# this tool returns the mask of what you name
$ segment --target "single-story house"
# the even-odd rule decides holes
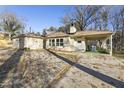
[[[112,50],[112,32],[106,31],[75,31],[77,30],[73,27],[70,27],[70,31],[67,33],[61,32],[57,32],[50,34],[46,35],[46,48],[48,49],[52,49],[62,51],[80,51],[85,52],[87,48],[87,41],[92,40],[100,40],[102,41],[102,45],[101,45],[104,49],[108,49],[108,45],[109,45],[109,50],[111,54]],[[110,41],[109,44],[107,45],[106,41],[108,40]]]
[[[112,34],[114,33],[107,31],[76,31],[76,28],[73,26],[71,26],[70,29],[71,30],[67,32],[69,33],[60,32],[56,32],[48,34],[44,37],[40,36],[28,35],[22,35],[15,37],[13,37],[13,46],[16,48],[24,48],[37,49],[41,49],[43,48],[56,50],[61,51],[78,51],[85,52],[87,48],[88,45],[87,42],[93,40],[98,40],[102,41],[101,46],[105,49],[109,49],[110,54],[112,55]],[[109,40],[109,42],[107,45],[107,40]]]
[[[16,36],[12,38],[13,44],[13,48],[17,48],[22,49],[26,48],[33,49],[43,49],[43,37],[42,36],[38,36],[31,34],[26,34],[28,35],[22,34],[17,36]]]

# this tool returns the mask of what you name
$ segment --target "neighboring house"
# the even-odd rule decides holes
[[[62,51],[78,51],[85,52],[87,48],[87,41],[92,40],[101,40],[102,42],[101,46],[106,49],[108,49],[108,46],[106,42],[109,38],[110,43],[109,41],[109,50],[111,55],[112,53],[112,32],[104,31],[76,31],[76,28],[73,26],[71,26],[70,29],[71,30],[67,32],[69,33],[59,32],[55,32],[47,34],[45,37],[30,36],[26,35],[26,36],[24,35],[13,38],[14,43],[14,47],[19,48],[25,48],[36,49],[43,48],[43,44],[45,46],[44,48],[48,49],[52,49]],[[43,41],[44,39],[45,43]],[[22,39],[24,40],[21,40]],[[25,42],[22,42],[23,41]]]
[[[33,49],[43,49],[43,37],[42,36],[38,36],[31,34],[26,34],[28,35],[22,34],[17,36],[16,36],[12,38],[13,44],[13,48],[17,48],[22,49],[26,48]]]

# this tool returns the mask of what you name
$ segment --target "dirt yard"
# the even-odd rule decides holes
[[[65,53],[67,54],[61,53],[56,53],[45,50],[37,51],[26,51],[20,50],[4,49],[0,49],[0,87],[34,87],[32,88],[39,87],[49,87],[50,84],[50,87],[70,88],[83,87],[111,87],[124,87],[124,65],[121,61],[114,57],[108,56],[110,55],[95,53]],[[53,81],[57,81],[53,83],[52,84]],[[67,68],[69,69],[64,69]]]
[[[83,87],[87,88],[92,87],[97,88],[102,87],[100,88],[119,87],[124,87],[124,64],[116,58],[114,57],[112,57],[106,54],[92,53],[79,53],[80,58],[78,60],[77,64],[73,65],[70,69],[57,84],[56,83],[53,87],[70,88],[72,87],[77,88],[83,88]]]
[[[63,67],[67,66],[68,64],[62,60],[56,57],[50,53],[44,50],[42,51],[28,51],[16,50],[6,49],[8,50],[1,49],[0,52],[0,87],[47,87],[49,83],[53,80],[57,73],[59,73]]]

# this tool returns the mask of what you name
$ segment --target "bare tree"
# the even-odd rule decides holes
[[[99,12],[98,11],[97,19],[97,23],[94,23],[98,26],[98,30],[108,30],[109,16],[109,12],[111,7],[109,6],[104,6],[104,8],[103,6]]]
[[[122,8],[118,11],[120,12],[115,13],[112,17],[110,21],[111,21],[111,24],[114,32],[116,32],[113,38],[113,42],[117,42],[115,43],[113,43],[114,49],[117,51],[123,51],[124,47],[124,42],[123,44],[124,40],[124,8]]]
[[[121,40],[121,51],[123,49],[124,51],[124,8],[120,10],[120,24],[121,36],[120,34]]]
[[[94,23],[97,18],[98,17],[94,17],[94,15],[104,6],[78,6],[74,8],[76,9],[75,10],[72,15],[73,16],[69,16],[69,15],[64,17],[63,19],[64,21],[63,20],[64,24],[66,23],[67,25],[67,21],[69,24],[70,20],[71,19],[75,19],[75,24],[77,25],[75,25],[78,30],[82,31],[86,29],[92,24]]]
[[[119,23],[120,19],[119,18],[119,14],[116,13],[111,19],[112,30],[115,31],[119,31]]]
[[[15,13],[8,11],[4,12],[3,12],[0,17],[0,24],[3,30],[9,33],[9,39],[11,39],[11,37],[15,34],[21,32],[19,31],[23,31],[24,27],[24,23],[17,17]]]
[[[71,18],[71,15],[67,14],[66,15],[62,17],[61,21],[65,26],[69,24],[70,24],[72,16]]]
[[[120,11],[120,25],[122,26],[120,26],[122,33],[122,37],[124,37],[124,9],[123,7]]]
[[[42,35],[45,36],[47,35],[46,31],[48,30],[44,29],[43,30]]]

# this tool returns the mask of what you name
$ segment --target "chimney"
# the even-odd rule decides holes
[[[76,29],[73,22],[72,22],[70,26],[69,33],[69,34],[73,34],[76,33]]]

